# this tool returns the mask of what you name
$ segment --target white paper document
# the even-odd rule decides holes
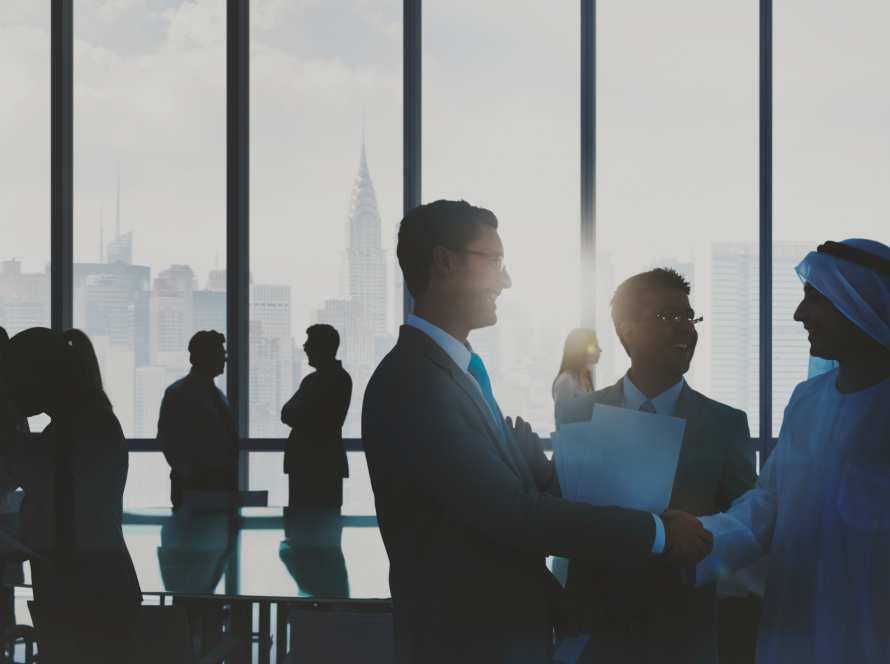
[[[563,640],[552,658],[555,661],[561,662],[565,664],[575,664],[589,641],[591,637],[585,634],[580,634],[576,637],[566,636]]]
[[[615,505],[659,514],[668,507],[686,422],[682,419],[596,404],[590,422],[562,425],[554,443],[554,456],[559,455],[565,468],[565,499],[601,506]]]

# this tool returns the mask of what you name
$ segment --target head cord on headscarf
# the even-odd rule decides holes
[[[796,272],[802,281],[809,284],[825,296],[848,318],[885,347],[890,348],[890,270],[890,247],[875,241],[860,239],[850,239],[839,243],[827,242],[819,247],[817,251],[809,253],[797,267]]]

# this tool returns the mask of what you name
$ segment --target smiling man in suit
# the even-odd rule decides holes
[[[670,501],[670,510],[661,516],[668,520],[675,509],[702,517],[727,510],[733,501],[756,484],[755,453],[745,413],[710,399],[692,389],[682,377],[689,369],[698,339],[696,324],[701,322],[689,304],[690,286],[683,277],[671,269],[657,269],[633,276],[619,286],[612,300],[612,317],[618,337],[633,362],[629,371],[616,385],[570,400],[565,404],[559,424],[589,421],[597,403],[686,419],[686,425]],[[678,572],[653,559],[643,574],[622,572],[575,558],[570,560],[566,588],[592,613],[596,631],[580,661],[616,661],[641,664],[650,662],[717,663],[716,587],[714,583],[691,590],[682,583]]]
[[[538,450],[527,464],[523,453],[534,446],[534,436],[525,425],[511,426],[497,406],[484,364],[466,339],[471,330],[496,324],[497,297],[511,286],[495,214],[464,202],[438,201],[412,210],[400,224],[397,253],[407,287],[415,299],[414,312],[401,328],[398,343],[377,368],[365,392],[362,421],[363,442],[376,502],[378,522],[390,561],[395,663],[544,664],[550,647],[550,596],[563,590],[544,564],[549,553],[632,574],[643,574],[651,554],[681,549],[686,562],[705,556],[711,547],[709,536],[692,516],[682,513],[664,523],[657,516],[630,509],[573,504],[546,492],[559,492],[553,468]]]

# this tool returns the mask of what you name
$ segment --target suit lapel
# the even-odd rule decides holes
[[[684,499],[684,505],[676,503],[678,496],[685,496],[689,493],[681,479],[685,474],[684,469],[690,465],[695,465],[702,441],[705,424],[705,419],[698,396],[686,382],[683,388],[675,411],[671,416],[687,420],[684,432],[677,469],[675,483],[672,489],[671,508],[681,509],[695,514],[700,512],[705,507],[699,504],[700,500],[693,499],[694,504],[685,504],[689,498]]]
[[[452,378],[463,392],[474,404],[490,438],[494,440],[496,446],[502,456],[517,474],[520,474],[513,462],[513,456],[507,448],[505,441],[494,422],[490,408],[476,387],[471,383],[471,379],[452,362],[452,366],[450,370]],[[501,419],[506,436],[507,427],[499,411],[498,415]]]
[[[522,476],[505,444],[504,439],[495,424],[490,409],[480,393],[467,376],[455,363],[451,358],[435,341],[422,331],[404,324],[400,329],[400,342],[403,340],[427,355],[431,360],[449,372],[454,383],[473,404],[489,438],[491,439],[503,461],[521,478]],[[506,436],[506,427],[503,423]]]

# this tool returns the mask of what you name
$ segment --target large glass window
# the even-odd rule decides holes
[[[280,411],[312,369],[301,351],[309,325],[322,322],[337,328],[341,341],[338,357],[354,381],[351,403],[343,434],[347,438],[359,438],[363,391],[377,363],[395,343],[395,330],[401,322],[401,286],[395,281],[395,229],[402,216],[402,3],[396,0],[355,3],[341,0],[311,6],[256,0],[251,3],[251,168],[250,435],[259,438],[285,438],[291,430],[280,422]],[[270,490],[270,505],[286,502],[286,481],[279,452],[251,456],[250,486]]]
[[[485,363],[497,398],[505,415],[520,415],[544,436],[555,428],[551,387],[559,368],[564,338],[579,322],[579,199],[580,12],[578,3],[485,2],[431,0],[423,4],[423,202],[462,199],[495,212],[513,286],[498,298],[498,325],[471,333],[470,341]]]
[[[77,0],[74,4],[74,325],[89,334],[96,348],[108,394],[127,437],[155,438],[160,405],[166,387],[189,372],[188,341],[197,330],[226,331],[225,257],[226,245],[225,102],[226,32],[225,4],[207,0],[167,4]],[[131,456],[131,485],[147,487],[141,496],[128,491],[129,504],[157,505],[157,494],[166,495],[168,468],[160,455],[137,453]],[[225,391],[224,375],[216,382]],[[144,472],[152,481],[139,480]]]
[[[50,75],[50,3],[27,0],[14,0],[0,5],[0,88],[3,92],[3,101],[0,105],[0,143],[3,147],[0,162],[0,297],[0,324],[10,336],[33,326],[50,327]],[[31,431],[41,431],[48,420],[44,415],[30,420]]]
[[[774,5],[774,201],[773,418],[773,436],[779,435],[784,409],[796,384],[808,378],[809,346],[802,325],[793,321],[793,312],[802,298],[802,284],[793,269],[805,255],[826,240],[839,241],[850,238],[866,238],[890,244],[890,110],[890,42],[885,38],[890,24],[890,5],[882,0],[858,0],[852,3],[808,2],[797,0]]]
[[[603,353],[597,369],[597,387],[611,385],[623,376],[631,363],[618,340],[610,316],[609,300],[616,287],[629,276],[658,267],[673,267],[691,283],[691,304],[705,320],[697,326],[699,339],[687,380],[692,387],[709,397],[747,412],[752,434],[758,435],[759,316],[758,311],[758,7],[751,3],[716,3],[698,0],[665,3],[649,0],[598,3],[597,166],[598,331]]]

